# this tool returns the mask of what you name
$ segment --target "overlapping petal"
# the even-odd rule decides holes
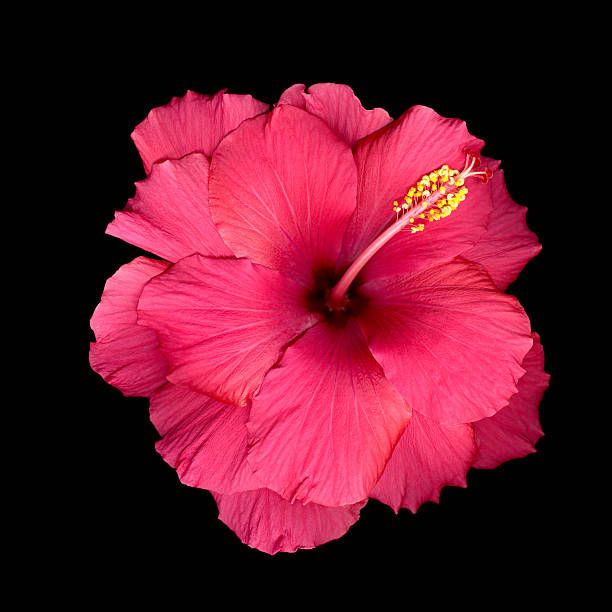
[[[544,371],[544,353],[538,335],[534,333],[534,345],[524,358],[522,367],[527,371],[517,384],[518,391],[510,400],[509,404],[491,417],[477,421],[474,425],[479,445],[479,453],[473,467],[491,469],[506,461],[524,456],[535,451],[535,444],[543,434],[539,421],[538,407],[551,377]]]
[[[281,271],[298,282],[309,285],[315,268],[334,266],[339,251],[343,232],[355,206],[356,171],[350,148],[336,137],[322,120],[304,111],[288,105],[281,105],[271,112],[244,123],[220,144],[212,158],[209,188],[211,212],[221,235],[236,255]]]
[[[464,258],[474,261],[483,265],[501,290],[505,290],[511,282],[515,280],[528,261],[539,253],[541,249],[537,236],[529,229],[526,223],[527,208],[519,205],[511,198],[505,184],[503,171],[499,170],[494,174],[490,184],[491,193],[494,209],[489,219],[486,232],[482,234],[475,246],[461,254]]]
[[[209,157],[222,139],[245,120],[268,110],[269,106],[248,95],[227,94],[223,90],[211,96],[189,91],[182,97],[175,97],[167,105],[153,109],[144,121],[137,126],[132,134],[132,138],[141,155],[147,174],[154,163],[168,159],[177,159],[194,152],[199,152]]]
[[[415,411],[381,477],[369,496],[390,506],[397,512],[400,507],[416,512],[420,505],[429,501],[438,502],[442,487],[449,485],[466,487],[465,478],[477,452],[474,436],[474,427],[470,424],[462,424],[444,425],[430,419]]]
[[[367,282],[359,289],[370,302],[360,321],[368,337],[370,350],[383,368],[386,376],[401,392],[413,409],[436,421],[444,423],[461,423],[475,421],[494,414],[504,406],[517,389],[517,382],[525,371],[520,365],[532,345],[529,319],[514,297],[499,293],[482,266],[458,258],[453,261],[411,276],[388,277]]]
[[[195,153],[180,160],[169,160],[154,166],[148,178],[136,184],[136,196],[129,201],[123,211],[116,211],[114,220],[107,227],[107,233],[173,262],[196,252],[204,255],[223,256],[233,255],[221,238],[211,218],[208,203],[208,183],[209,161],[202,153]]]
[[[119,389],[126,395],[146,396],[165,383],[167,364],[160,351],[156,335],[152,330],[143,328],[137,325],[136,307],[144,285],[153,277],[163,272],[168,266],[167,262],[140,257],[121,267],[107,282],[101,300],[91,319],[91,325],[97,340],[90,348],[90,364],[106,381]]]
[[[245,260],[208,258],[196,254],[180,261],[146,286],[140,299],[138,309],[139,323],[157,331],[162,349],[170,364],[169,381],[233,404],[244,405],[258,388],[265,374],[276,362],[283,347],[294,338],[317,321],[317,317],[306,310],[303,304],[303,288],[276,272]]]
[[[256,489],[260,487],[246,461],[247,447],[247,430],[248,408],[225,404],[194,391],[168,383],[152,395],[150,405],[151,420],[162,437],[156,444],[157,449],[167,463],[176,469],[181,481],[187,485],[229,494]]]
[[[279,104],[289,104],[305,110],[325,121],[335,134],[352,147],[358,140],[389,124],[393,120],[383,108],[376,108],[369,110],[365,109],[351,88],[346,85],[331,83],[320,83],[310,86],[306,92],[304,84],[296,84],[287,89],[280,97]]]
[[[271,554],[279,552],[294,552],[299,549],[310,549],[342,536],[359,517],[359,513],[365,502],[334,508],[311,503],[304,505],[299,502],[291,503],[267,488],[233,495],[225,495],[213,493],[219,509],[219,519],[232,529],[241,540],[249,546]]]
[[[250,449],[248,460],[265,486],[276,491],[285,499],[339,506],[358,502],[366,497],[380,475],[389,456],[410,417],[409,407],[392,385],[386,380],[380,367],[372,357],[356,323],[350,320],[344,328],[321,323],[309,330],[286,351],[278,367],[268,373],[260,391],[254,399],[248,424]]]
[[[446,164],[457,169],[463,168],[466,148],[478,152],[484,143],[470,135],[463,121],[442,117],[427,107],[415,106],[408,110],[399,119],[356,144],[355,155],[358,175],[357,206],[345,233],[340,261],[345,265],[352,260],[396,218],[391,208],[394,200],[403,198],[406,193],[423,175]],[[408,241],[402,232],[389,242],[363,270],[369,279],[394,273],[412,273],[441,261],[451,259],[473,245],[485,230],[491,208],[489,187],[474,179],[469,185],[470,195],[464,204],[442,223],[432,223],[422,235],[411,236]]]

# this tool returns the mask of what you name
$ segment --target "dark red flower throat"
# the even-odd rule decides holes
[[[359,291],[360,283],[358,279],[352,283],[341,302],[332,301],[331,294],[333,289],[343,276],[344,271],[339,271],[331,267],[322,266],[314,270],[312,284],[305,294],[306,306],[308,310],[322,315],[326,321],[335,326],[342,327],[347,323],[348,319],[361,313],[367,306],[368,298]]]

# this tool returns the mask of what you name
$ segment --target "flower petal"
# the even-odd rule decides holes
[[[138,307],[139,323],[157,330],[162,349],[170,364],[169,381],[233,404],[243,405],[258,388],[265,374],[277,360],[283,347],[296,336],[315,323],[317,318],[306,310],[302,288],[277,272],[254,264],[247,260],[207,258],[196,254],[180,261],[147,285],[142,294]]]
[[[105,381],[118,389],[126,396],[148,396],[157,388],[165,383],[166,362],[159,350],[159,346],[154,331],[136,327],[122,330],[103,340],[90,344],[89,362],[91,366]]]
[[[169,160],[154,166],[149,177],[136,184],[136,196],[128,202],[124,210],[115,212],[115,218],[108,226],[107,233],[173,262],[196,252],[206,255],[222,256],[233,255],[221,238],[211,218],[208,203],[208,179],[209,161],[203,154],[196,153],[179,160]]]
[[[91,326],[98,340],[90,346],[90,366],[109,383],[121,390],[126,395],[147,396],[166,381],[165,376],[167,368],[166,362],[159,350],[159,345],[155,332],[137,325],[136,307],[144,285],[152,278],[165,270],[169,264],[163,261],[152,260],[145,257],[139,257],[119,269],[107,282],[101,300],[91,319]]]
[[[377,108],[366,110],[351,88],[346,85],[331,83],[320,83],[310,86],[307,93],[303,84],[296,84],[287,89],[280,97],[279,104],[288,104],[303,109],[324,120],[334,133],[351,147],[360,139],[383,127],[393,120],[383,108]]]
[[[474,438],[473,426],[469,424],[444,425],[429,419],[415,411],[410,422],[395,449],[380,479],[369,496],[391,506],[397,513],[400,506],[416,512],[420,505],[428,501],[438,502],[442,487],[449,485],[466,487],[465,477],[474,459],[477,449]]]
[[[247,448],[247,430],[248,408],[228,405],[191,390],[168,383],[152,395],[150,403],[150,413],[152,421],[162,437],[156,444],[156,448],[165,461],[175,468],[181,481],[187,485],[230,494],[259,488],[260,484],[256,481],[246,460]]]
[[[482,235],[474,247],[464,252],[463,257],[481,264],[485,267],[499,288],[505,290],[511,282],[515,280],[528,261],[539,253],[541,248],[536,235],[527,227],[526,220],[527,208],[519,205],[513,201],[507,190],[504,179],[503,171],[497,171],[490,182],[492,195],[493,207],[486,232]]]
[[[423,106],[414,106],[391,124],[357,143],[355,150],[358,177],[357,206],[345,234],[340,261],[345,264],[353,260],[395,217],[392,208],[393,200],[400,199],[425,174],[446,164],[454,168],[463,169],[465,158],[464,149],[480,150],[484,143],[470,135],[463,121],[441,117],[431,109]],[[490,209],[488,198],[470,193],[472,206],[466,205],[448,218],[427,228],[427,240],[436,243],[430,246],[423,241],[407,240],[397,237],[390,242],[401,239],[403,251],[400,261],[413,262],[416,269],[432,264],[425,255],[435,255],[444,245],[444,257],[451,258],[472,245],[484,230]],[[448,236],[437,234],[449,232],[448,223],[460,226]],[[380,251],[378,258],[393,247],[389,244]],[[451,244],[445,244],[451,236]]]
[[[146,172],[149,173],[154,163],[168,159],[177,159],[194,152],[199,152],[209,157],[223,137],[237,127],[245,120],[268,110],[269,106],[248,95],[227,94],[221,91],[211,96],[188,91],[185,96],[172,98],[169,104],[153,109],[144,121],[137,126],[132,134],[132,138],[142,157]]]
[[[384,377],[382,370],[372,357],[357,325],[350,320],[345,327],[337,327],[322,323],[311,329],[286,350],[278,368],[269,371],[258,395],[254,398],[249,423],[249,462],[266,487],[271,488],[290,501],[314,502],[329,506],[346,505],[364,499],[379,477],[389,456],[410,417],[410,409],[400,395]]]
[[[280,270],[298,282],[310,284],[313,268],[335,265],[343,232],[355,205],[356,173],[350,148],[339,140],[320,119],[292,106],[282,105],[270,113],[246,122],[224,140],[217,149],[212,159],[209,189],[211,212],[221,235],[237,256]]]
[[[453,423],[471,422],[494,414],[504,406],[516,391],[516,383],[524,373],[521,363],[532,345],[529,319],[515,298],[498,292],[483,268],[476,264],[458,258],[410,277],[401,276],[379,279],[365,283],[360,290],[369,302],[360,320],[368,338],[371,351],[384,370],[386,376],[399,390],[413,409],[438,422]]]
[[[359,517],[359,513],[365,502],[339,507],[328,507],[310,503],[303,506],[300,502],[290,503],[268,488],[233,495],[225,495],[213,493],[219,509],[219,519],[235,532],[238,537],[247,545],[272,555],[278,552],[294,552],[299,549],[310,549],[342,536]]]
[[[473,467],[491,469],[511,459],[523,457],[535,451],[535,444],[543,434],[538,420],[538,406],[549,383],[550,376],[544,371],[544,353],[537,334],[534,334],[534,343],[532,349],[526,355],[522,365],[526,372],[518,383],[518,391],[511,399],[508,405],[491,417],[477,421],[474,425],[479,445],[479,453]]]

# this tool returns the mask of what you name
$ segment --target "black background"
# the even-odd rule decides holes
[[[86,96],[85,113],[77,119],[74,146],[80,153],[86,185],[75,212],[79,231],[71,246],[79,249],[82,271],[73,292],[76,305],[78,391],[71,426],[77,433],[78,462],[73,462],[68,476],[72,502],[67,513],[66,535],[77,543],[75,555],[85,566],[109,557],[108,580],[113,583],[116,572],[178,570],[203,575],[210,570],[279,576],[281,570],[305,575],[306,570],[329,576],[339,568],[396,569],[407,583],[429,576],[455,576],[468,588],[471,581],[496,578],[507,592],[543,584],[545,574],[556,576],[577,562],[572,552],[582,527],[571,519],[579,485],[570,451],[575,430],[571,417],[573,395],[566,383],[570,375],[566,359],[564,268],[567,256],[565,220],[551,212],[556,204],[546,175],[560,165],[565,152],[558,128],[570,101],[558,95],[559,73],[551,69],[550,50],[528,42],[533,33],[524,31],[520,42],[514,34],[487,41],[474,41],[452,53],[432,56],[418,47],[399,44],[390,50],[356,48],[355,41],[316,53],[299,53],[296,39],[279,42],[274,50],[248,47],[235,55],[218,53],[204,43],[202,49],[128,48],[114,55],[90,56],[86,69],[75,67],[74,88]],[[151,109],[190,89],[209,94],[223,87],[273,104],[285,88],[296,82],[308,84],[330,81],[349,84],[367,107],[382,106],[395,117],[412,104],[427,104],[443,115],[465,119],[471,132],[487,142],[484,154],[501,160],[513,199],[529,207],[528,224],[544,244],[542,253],[532,261],[509,291],[519,297],[541,337],[552,382],[540,408],[544,435],[535,454],[491,471],[470,471],[467,489],[445,488],[440,505],[426,504],[414,515],[403,509],[398,516],[374,500],[362,512],[360,521],[342,538],[313,550],[271,557],[247,547],[216,518],[216,506],[209,493],[185,487],[153,449],[157,434],[148,419],[146,399],[125,398],[88,368],[87,353],[92,334],[87,322],[101,295],[105,280],[119,267],[142,252],[103,233],[109,220],[134,192],[133,183],[145,175],[129,134]],[[239,36],[226,44],[240,47],[245,37]],[[108,51],[113,41],[99,43]]]

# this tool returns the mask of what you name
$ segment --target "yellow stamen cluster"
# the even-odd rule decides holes
[[[416,213],[415,217],[430,222],[437,221],[450,215],[467,196],[468,190],[464,185],[464,179],[457,176],[461,173],[445,164],[440,168],[422,177],[415,186],[410,188],[401,203],[397,200],[393,202],[393,210],[397,215],[401,214]],[[416,218],[410,217],[408,226],[413,234],[425,229],[425,223],[414,223]]]

